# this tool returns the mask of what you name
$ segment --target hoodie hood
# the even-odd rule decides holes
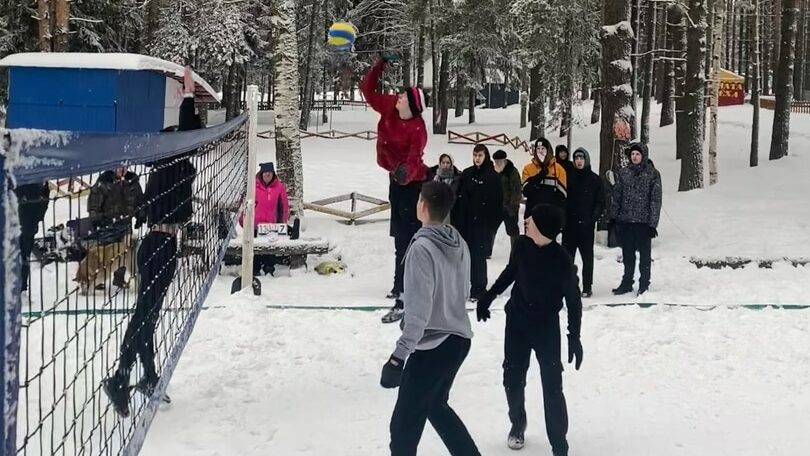
[[[513,168],[516,172],[517,170],[512,161],[509,159],[507,159],[503,169],[501,172],[501,174],[507,173],[506,174],[510,173]]]
[[[578,153],[584,155],[585,161],[585,169],[591,170],[591,161],[589,152],[584,147],[580,147],[578,148],[577,148],[572,156],[572,161]]]
[[[534,147],[536,147],[539,145],[543,145],[547,151],[544,163],[542,163],[546,165],[550,164],[551,160],[555,158],[555,152],[553,147],[548,139],[544,137],[539,137],[535,142]],[[538,166],[541,165],[536,155],[532,149],[532,159]]]
[[[423,225],[414,236],[412,242],[415,242],[417,239],[424,238],[432,243],[435,248],[441,252],[444,257],[451,261],[455,261],[462,255],[463,249],[460,248],[462,242],[462,238],[460,234],[455,228],[450,225],[444,224],[433,224],[429,225]]]
[[[555,158],[556,158],[558,162],[567,161],[572,161],[571,158],[570,153],[566,145],[562,144],[559,144],[555,149]],[[563,159],[559,156],[561,152],[565,152],[567,156],[567,158]]]

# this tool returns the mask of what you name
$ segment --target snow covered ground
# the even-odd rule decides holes
[[[387,454],[388,422],[397,392],[379,388],[379,371],[398,335],[397,325],[380,325],[381,312],[267,309],[267,305],[326,306],[385,306],[393,272],[393,248],[385,212],[358,226],[345,226],[329,216],[307,212],[305,236],[325,236],[335,249],[330,256],[348,264],[347,274],[323,278],[310,271],[319,259],[310,259],[310,269],[263,278],[264,296],[228,295],[231,277],[220,276],[207,302],[225,307],[204,311],[169,388],[175,403],[158,414],[147,437],[143,455],[283,455],[298,456]],[[806,453],[810,438],[805,430],[810,412],[810,354],[810,310],[761,310],[686,307],[612,308],[597,305],[620,301],[608,292],[621,279],[616,250],[597,247],[594,296],[583,317],[584,364],[581,371],[565,370],[564,379],[570,416],[571,455],[796,455]],[[752,256],[757,258],[810,257],[810,179],[806,179],[810,168],[810,116],[797,114],[792,117],[791,155],[775,163],[767,160],[772,112],[762,110],[760,167],[748,169],[751,107],[722,107],[718,155],[720,183],[710,189],[677,193],[679,163],[675,161],[674,126],[652,131],[651,155],[664,180],[664,211],[653,251],[652,291],[643,300],[701,306],[749,303],[810,303],[810,268],[776,264],[773,269],[697,270],[688,257]],[[485,456],[513,454],[504,446],[508,423],[501,383],[503,313],[498,310],[487,324],[474,323],[474,344],[450,398]],[[387,177],[374,162],[374,141],[305,139],[303,143],[306,201],[355,191],[386,199]],[[477,111],[478,123],[469,127],[465,117],[450,121],[450,130],[508,134],[528,138],[528,131],[517,129],[517,109]],[[550,454],[543,426],[538,369],[533,363],[528,388],[529,427],[526,454]],[[449,145],[443,136],[430,136],[426,162],[433,164],[441,152],[451,152],[461,169],[471,163],[471,146]],[[344,131],[373,130],[377,117],[370,111],[334,112],[332,128]],[[508,257],[508,240],[501,231],[488,269],[491,281],[500,272]],[[587,147],[598,162],[598,125],[575,130],[574,145]],[[428,425],[419,454],[447,454]],[[273,141],[260,141],[260,161],[273,160]],[[529,161],[526,154],[506,149],[518,167]],[[260,119],[267,130],[270,115]]]

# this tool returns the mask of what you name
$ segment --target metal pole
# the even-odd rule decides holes
[[[247,96],[249,118],[247,146],[248,150],[248,160],[246,176],[246,186],[245,211],[242,248],[242,281],[241,285],[242,289],[252,286],[253,270],[253,261],[255,206],[255,173],[256,169],[258,101],[257,97],[258,87],[254,85],[249,85]]]

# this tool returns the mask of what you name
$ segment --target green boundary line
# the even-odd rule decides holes
[[[801,310],[810,309],[810,304],[744,304],[722,305],[696,305],[669,303],[598,303],[585,306],[585,311],[600,307],[614,308],[619,307],[631,307],[635,306],[644,309],[655,307],[691,308],[697,310],[708,311],[720,308],[733,309],[762,310],[766,309],[785,310]],[[55,310],[43,312],[39,311],[22,311],[23,318],[41,318],[46,316],[101,315],[115,315],[132,313],[132,309],[83,309],[79,310]],[[372,312],[384,310],[388,310],[391,306],[314,306],[267,304],[265,308],[276,310],[348,311]],[[202,308],[203,310],[216,309],[224,309],[229,306],[208,306]],[[171,311],[191,310],[182,308],[172,308],[166,310]],[[498,311],[503,309],[498,308],[493,310]]]

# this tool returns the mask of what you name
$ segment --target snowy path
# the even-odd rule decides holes
[[[586,351],[582,371],[567,369],[564,375],[571,424],[569,437],[573,455],[675,456],[720,454],[790,456],[803,453],[810,444],[805,418],[810,415],[810,353],[810,312],[670,309],[598,308],[584,313],[583,342]],[[265,455],[377,455],[386,453],[387,427],[396,393],[378,387],[379,367],[393,347],[399,328],[379,324],[380,312],[267,311],[261,298],[244,297],[222,309],[205,311],[169,389],[175,404],[159,413],[151,429],[142,454],[146,456]],[[501,383],[503,313],[498,312],[488,324],[474,324],[473,349],[459,376],[451,402],[464,419],[484,455],[513,455],[503,444],[508,423]],[[533,363],[528,385],[529,420],[527,454],[550,454],[542,425],[539,374]],[[433,430],[426,430],[420,455],[446,454]]]

